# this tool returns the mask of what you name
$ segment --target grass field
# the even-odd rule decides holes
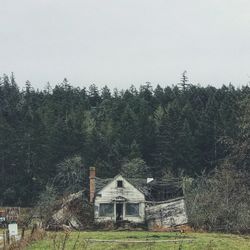
[[[28,247],[27,250],[42,250],[49,249],[56,250],[63,249],[63,245],[66,244],[64,249],[71,250],[86,249],[93,250],[97,250],[101,249],[110,250],[128,249],[133,250],[157,250],[174,249],[178,250],[183,249],[195,249],[199,250],[206,249],[221,249],[226,250],[241,249],[250,250],[250,236],[241,236],[228,234],[210,233],[174,233],[158,232],[124,231],[96,231],[94,232],[72,232],[68,234],[62,232],[58,233],[47,233],[44,240],[35,242]],[[99,242],[102,240],[107,240],[107,242]],[[118,242],[112,242],[108,240],[113,240]],[[139,241],[149,241],[147,242],[141,242]]]

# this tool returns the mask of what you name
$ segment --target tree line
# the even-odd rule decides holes
[[[119,173],[127,170],[135,176],[160,178],[167,175],[195,177],[205,172],[210,172],[227,161],[237,169],[247,169],[249,160],[250,130],[250,88],[246,86],[237,89],[232,84],[218,88],[211,86],[202,87],[187,82],[187,78],[183,76],[181,84],[164,87],[157,85],[154,89],[150,83],[146,83],[137,89],[133,86],[125,90],[111,90],[106,86],[100,89],[93,85],[81,88],[72,86],[66,79],[52,88],[49,84],[42,90],[35,90],[28,80],[24,89],[19,88],[13,74],[9,76],[3,75],[0,80],[0,205],[11,205],[30,206],[35,204],[41,192],[45,190],[47,184],[52,181],[57,182],[63,175],[63,185],[67,185],[67,180],[78,180],[76,187],[86,185],[88,168],[92,166],[96,166],[98,177],[112,177]],[[82,177],[74,174],[71,170],[64,167],[63,160],[72,158],[77,160],[77,165]]]

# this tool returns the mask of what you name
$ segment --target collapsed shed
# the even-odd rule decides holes
[[[161,202],[157,204],[152,204],[146,207],[146,217],[148,226],[150,229],[165,228],[174,227],[186,224],[188,222],[186,213],[185,204],[184,198],[180,197],[179,198],[168,200],[164,202]]]

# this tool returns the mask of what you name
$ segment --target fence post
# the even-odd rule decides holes
[[[33,235],[36,229],[36,224],[34,224],[31,231],[31,237]]]
[[[25,233],[25,228],[24,227],[22,228],[21,239],[25,238],[24,237]]]
[[[6,231],[6,235],[7,245],[11,244],[10,243],[10,239],[9,230]]]
[[[6,244],[6,231],[3,231],[3,244],[5,250]]]

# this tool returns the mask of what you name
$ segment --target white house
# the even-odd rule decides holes
[[[94,206],[94,217],[95,221],[100,222],[111,221],[116,222],[123,221],[127,221],[135,223],[143,223],[147,221],[151,227],[157,226],[158,227],[167,227],[175,225],[179,225],[187,223],[187,216],[186,216],[184,199],[180,195],[181,188],[179,186],[172,183],[165,183],[154,180],[151,178],[144,179],[126,178],[119,174],[113,178],[103,179],[96,177],[95,170],[93,166],[90,170],[90,177],[89,194],[90,201]],[[175,197],[172,196],[174,193]]]
[[[95,193],[95,197],[94,202],[95,209],[94,216],[96,221],[115,221],[113,222],[122,221],[129,221],[137,223],[143,223],[145,220],[145,195],[121,175],[117,175],[103,187]]]

